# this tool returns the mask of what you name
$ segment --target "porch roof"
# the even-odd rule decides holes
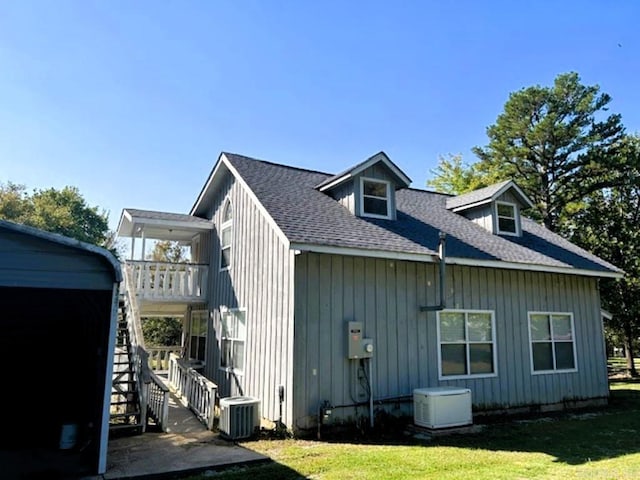
[[[123,210],[118,226],[117,233],[118,237],[140,237],[143,231],[146,238],[155,239],[177,241],[189,241],[198,233],[205,231],[212,230],[213,226],[212,222],[198,217],[186,214],[153,211],[127,208]]]

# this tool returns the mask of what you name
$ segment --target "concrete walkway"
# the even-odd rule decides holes
[[[106,480],[144,478],[176,477],[210,470],[214,471],[231,466],[270,461],[267,457],[220,438],[218,434],[207,430],[188,409],[184,407],[172,393],[169,409],[169,425],[167,433],[146,433],[142,435],[110,439],[108,448]]]

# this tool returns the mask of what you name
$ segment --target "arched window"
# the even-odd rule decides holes
[[[232,204],[228,199],[223,211],[221,229],[221,245],[220,266],[220,270],[230,269],[231,264],[231,253],[232,237],[233,217]]]

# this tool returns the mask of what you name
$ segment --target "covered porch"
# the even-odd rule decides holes
[[[188,215],[133,209],[124,209],[117,230],[118,238],[129,242],[127,258],[123,262],[125,281],[123,296],[128,299],[125,316],[130,338],[134,339],[135,346],[130,347],[139,354],[140,377],[149,384],[158,386],[150,389],[144,399],[150,415],[163,430],[167,431],[174,422],[170,417],[172,410],[168,407],[170,398],[169,389],[193,412],[206,428],[212,429],[217,386],[200,374],[203,358],[199,358],[201,328],[208,320],[207,295],[209,284],[209,272],[208,259],[212,225],[209,221]],[[143,320],[154,317],[156,321],[174,317],[180,320],[182,331],[181,338],[172,345],[152,345],[145,339],[142,326]],[[168,255],[154,258],[151,254],[154,244],[160,242],[170,242],[183,248],[186,255]]]
[[[125,261],[126,268],[131,272],[132,282],[138,301],[141,316],[163,316],[182,315],[189,305],[206,303],[209,277],[209,246],[213,226],[211,221],[188,215],[135,209],[124,209],[118,226],[117,237],[129,242],[128,257]],[[170,258],[152,258],[149,250],[157,241],[172,242],[185,248],[188,253],[188,261],[174,261]]]

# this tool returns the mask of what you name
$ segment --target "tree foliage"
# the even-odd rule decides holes
[[[513,178],[532,200],[536,206],[536,212],[547,228],[557,232],[561,223],[578,209],[586,196],[601,189],[615,185],[624,178],[626,167],[621,156],[613,154],[624,131],[619,114],[605,115],[611,98],[596,85],[588,86],[581,84],[577,73],[567,73],[557,76],[552,87],[532,86],[511,94],[496,122],[487,129],[489,140],[488,146],[473,148],[480,160],[476,167],[482,176],[497,176],[501,179]]]
[[[188,261],[188,255],[187,248],[183,246],[178,242],[166,240],[161,241],[157,241],[150,255],[150,260],[161,262],[184,263]]]
[[[433,177],[427,181],[427,186],[431,187],[439,192],[451,194],[459,194],[464,193],[486,186],[484,183],[485,179],[478,173],[474,165],[470,165],[464,162],[460,154],[450,154],[447,156],[440,156],[437,167],[431,171]]]
[[[166,317],[151,317],[142,319],[142,326],[145,342],[151,346],[172,346],[181,345],[182,331],[182,322],[180,318]]]
[[[468,166],[452,161],[441,163],[435,171],[436,177],[428,182],[435,186],[454,187],[453,193],[460,193],[511,178],[516,181],[535,204],[532,216],[539,219],[551,230],[560,231],[564,221],[581,209],[585,198],[592,193],[619,184],[630,169],[623,156],[615,154],[624,131],[619,114],[605,115],[611,98],[596,86],[583,86],[576,72],[558,75],[552,87],[532,86],[510,94],[503,111],[487,130],[489,142],[485,147],[473,148],[480,161]]]
[[[625,271],[624,279],[604,280],[600,284],[604,307],[614,315],[608,326],[625,339],[625,348],[629,368],[634,376],[636,373],[633,361],[635,339],[640,335],[640,136],[628,136],[622,142],[617,154],[625,157],[625,161],[634,166],[624,178],[622,183],[616,187],[596,192],[587,199],[586,206],[572,221],[573,241]]]
[[[109,231],[107,214],[96,207],[89,207],[76,187],[67,186],[60,190],[52,188],[41,190],[34,190],[32,194],[28,194],[25,186],[9,183],[0,185],[0,218],[24,224],[48,231],[60,234],[89,243],[110,247],[106,242],[113,237]]]

